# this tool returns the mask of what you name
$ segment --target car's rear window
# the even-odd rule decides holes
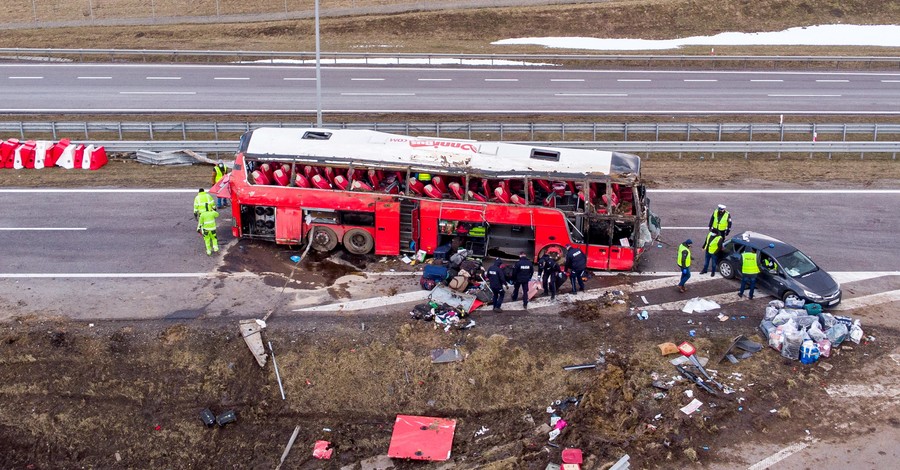
[[[815,271],[819,269],[814,262],[803,253],[798,250],[777,258],[777,262],[787,274],[793,277],[800,277]]]

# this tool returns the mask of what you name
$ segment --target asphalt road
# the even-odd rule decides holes
[[[465,68],[349,67],[329,66],[322,69],[322,109],[327,112],[477,113],[714,114],[900,114],[900,72],[829,72],[602,70],[566,70],[553,67],[511,68]],[[110,112],[132,113],[179,112],[206,113],[307,113],[316,111],[315,69],[311,66],[120,64],[0,64],[0,113],[87,113]]]
[[[0,246],[4,247],[0,260],[0,273],[195,273],[210,271],[216,262],[206,257],[190,211],[195,189],[140,192],[125,192],[113,190],[10,192],[0,189]],[[652,210],[663,218],[662,248],[653,245],[641,267],[643,271],[673,271],[675,247],[687,237],[695,241],[695,258],[700,258],[700,248],[710,214],[717,204],[726,204],[733,215],[733,234],[746,230],[761,232],[794,244],[828,271],[895,271],[900,264],[900,252],[892,241],[896,233],[900,233],[900,221],[889,209],[900,204],[900,191],[853,191],[781,193],[737,193],[710,191],[659,190],[650,192]],[[222,243],[229,241],[230,218],[223,216],[219,224]]]

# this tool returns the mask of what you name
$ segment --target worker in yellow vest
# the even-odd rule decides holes
[[[222,160],[218,160],[216,165],[214,168],[213,181],[213,185],[219,182],[228,172],[227,168]],[[217,208],[221,208],[229,204],[226,198],[222,198],[217,195],[215,200]]]
[[[681,276],[679,284],[677,286],[678,290],[683,293],[686,289],[685,284],[690,277],[691,253],[690,248],[692,244],[692,239],[688,239],[678,247],[676,262],[681,271]]]
[[[723,238],[718,230],[714,229],[709,232],[703,245],[704,253],[705,257],[703,267],[700,274],[706,274],[710,265],[711,276],[714,277],[718,261],[718,255],[722,245]]]
[[[207,256],[211,255],[213,251],[217,252],[219,251],[216,231],[216,220],[219,216],[218,212],[211,210],[201,212],[198,218],[197,232],[203,235],[206,248]]]
[[[757,250],[748,248],[742,255],[742,259],[741,272],[742,276],[741,280],[741,284],[738,296],[742,299],[745,287],[749,287],[748,298],[753,300],[753,298],[757,276],[760,272]]]
[[[215,202],[212,196],[202,188],[200,188],[198,193],[195,197],[194,202],[193,213],[196,221],[202,212],[213,210],[215,210]]]
[[[732,220],[729,213],[726,209],[726,205],[720,204],[709,219],[709,231],[718,230],[718,232],[724,236],[727,236],[730,232],[732,224]]]

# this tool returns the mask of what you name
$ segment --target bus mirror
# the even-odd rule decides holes
[[[558,162],[560,159],[560,152],[541,149],[532,149],[530,158],[534,159],[550,161],[554,161]]]

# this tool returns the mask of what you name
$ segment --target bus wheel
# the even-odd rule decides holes
[[[564,260],[566,256],[566,251],[564,247],[560,245],[556,244],[551,244],[546,246],[541,250],[538,255],[539,260],[544,254],[555,251],[557,254],[556,260],[562,259]]]
[[[374,241],[372,235],[363,229],[355,228],[347,231],[344,236],[343,241],[344,247],[351,253],[361,255],[369,253],[374,248]]]
[[[320,252],[327,252],[332,250],[337,246],[338,240],[336,233],[331,228],[318,226],[314,228],[315,232],[312,238],[312,248]]]

